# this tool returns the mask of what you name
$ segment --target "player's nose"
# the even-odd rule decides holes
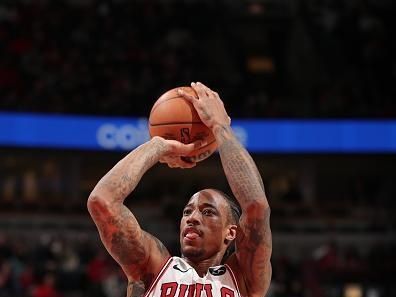
[[[195,209],[197,210],[192,211],[188,217],[187,218],[186,223],[190,225],[195,225],[200,224],[201,219],[201,215],[199,210]]]

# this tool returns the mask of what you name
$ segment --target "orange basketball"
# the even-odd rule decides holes
[[[217,148],[217,144],[213,134],[209,128],[202,122],[193,105],[177,93],[177,89],[182,89],[187,93],[196,95],[195,91],[190,87],[180,87],[168,91],[159,97],[153,106],[149,118],[149,132],[151,137],[160,136],[166,139],[178,140],[179,141],[186,144],[199,140],[204,140],[208,143],[206,145],[194,151],[183,159],[189,162],[199,162],[209,157]]]

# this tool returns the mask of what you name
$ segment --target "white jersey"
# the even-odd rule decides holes
[[[144,296],[147,297],[241,297],[235,277],[231,269],[228,265],[222,265],[209,268],[207,274],[202,277],[198,275],[194,268],[181,258],[177,257],[171,257],[165,264]]]

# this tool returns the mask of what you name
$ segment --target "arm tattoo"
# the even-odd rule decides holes
[[[143,282],[141,281],[130,281],[128,282],[127,293],[127,297],[143,297],[145,292],[145,287]]]
[[[91,214],[98,228],[102,241],[109,252],[121,266],[134,266],[136,270],[146,258],[146,254],[142,240],[142,232],[136,219],[126,206],[121,204],[106,207],[105,208],[100,205],[91,208]]]
[[[162,141],[153,140],[142,145],[130,153],[113,167],[98,183],[92,192],[88,201],[88,209],[99,231],[102,241],[109,252],[113,257],[122,267],[127,274],[138,279],[147,267],[147,263],[151,246],[159,246],[158,241],[152,242],[153,239],[147,237],[148,234],[142,231],[135,217],[132,213],[123,203],[125,199],[133,190],[145,172],[158,161],[165,147]],[[165,250],[160,247],[159,252],[163,255]]]
[[[239,246],[243,245],[244,249],[251,252],[255,252],[258,246],[264,246],[270,250],[272,247],[272,239],[270,227],[270,210],[271,209],[267,208],[263,211],[262,216],[258,217],[249,218],[248,215],[243,217],[244,221],[241,222],[245,227],[241,234],[243,238],[240,237],[238,241],[239,242]]]
[[[165,147],[164,143],[157,141],[153,142],[145,143],[134,150],[118,163],[99,181],[94,190],[93,193],[104,190],[108,193],[111,193],[109,200],[116,202],[123,202],[126,197],[132,192],[140,180],[144,173],[156,163],[157,163]]]
[[[221,141],[221,145],[219,146],[219,150],[222,163],[227,179],[234,194],[240,204],[243,207],[245,203],[258,199],[265,199],[264,186],[259,172],[253,160],[244,147],[239,142],[233,134],[231,130],[226,129],[222,129],[219,133]]]
[[[233,193],[240,204],[243,212],[240,222],[240,229],[236,241],[236,253],[239,265],[245,278],[250,295],[257,292],[264,294],[269,283],[271,275],[270,259],[272,247],[272,239],[269,221],[270,215],[270,209],[266,197],[263,182],[259,172],[253,160],[245,148],[241,145],[232,132],[231,128],[222,128],[217,134],[217,138],[220,144],[219,149],[222,164],[228,181]]]

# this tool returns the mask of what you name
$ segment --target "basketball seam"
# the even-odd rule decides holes
[[[155,106],[154,107],[151,111],[150,114],[151,115],[155,110],[158,106],[167,101],[179,98],[186,100],[188,102],[184,97],[180,96],[174,96],[176,97],[172,97],[168,98],[165,100],[161,102]]]

